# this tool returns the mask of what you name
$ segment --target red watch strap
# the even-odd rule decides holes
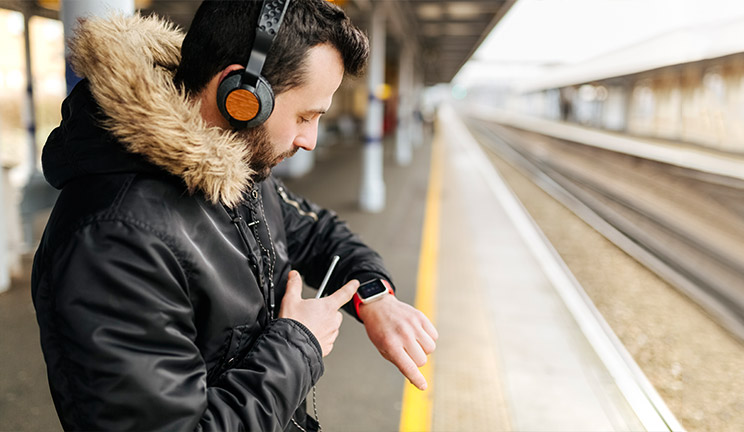
[[[353,300],[354,307],[357,315],[358,318],[359,316],[359,308],[362,303],[363,303],[361,297],[357,294],[359,293],[355,293],[352,300]],[[391,287],[386,285],[388,288],[388,293],[394,296],[394,292]]]

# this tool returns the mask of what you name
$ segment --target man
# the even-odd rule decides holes
[[[50,136],[43,153],[44,174],[61,192],[34,260],[33,293],[53,398],[64,429],[96,430],[315,430],[318,424],[305,414],[304,399],[323,372],[322,357],[330,352],[339,329],[341,305],[363,322],[373,344],[413,383],[423,389],[427,384],[418,370],[435,347],[436,331],[424,315],[387,293],[373,303],[349,304],[360,282],[381,278],[388,287],[390,278],[377,254],[360,242],[334,214],[294,195],[270,174],[270,168],[299,149],[314,149],[319,117],[327,110],[344,74],[360,74],[368,56],[368,41],[339,8],[323,0],[291,0],[261,73],[275,92],[274,110],[262,126],[237,130],[221,112],[220,83],[245,69],[255,36],[261,2],[206,2],[201,5],[186,36],[156,18],[126,17],[83,21],[70,44],[72,65],[83,78],[63,104],[63,122]],[[303,301],[301,275],[310,286],[318,286],[335,254],[341,258],[328,284],[328,297]]]

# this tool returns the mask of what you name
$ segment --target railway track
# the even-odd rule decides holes
[[[527,174],[540,186],[630,255],[648,267],[700,305],[722,326],[744,342],[744,190],[744,182],[667,165],[609,151],[517,130],[481,120],[467,119],[468,126],[484,147],[511,163]]]

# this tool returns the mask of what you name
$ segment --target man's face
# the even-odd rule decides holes
[[[264,124],[257,128],[240,132],[251,142],[253,153],[250,166],[257,172],[258,181],[268,177],[271,169],[284,159],[292,156],[301,148],[308,151],[315,149],[319,119],[330,107],[333,95],[340,85],[344,72],[342,60],[337,50],[329,45],[323,44],[310,49],[306,63],[306,81],[303,85],[289,89],[276,96],[274,111]]]

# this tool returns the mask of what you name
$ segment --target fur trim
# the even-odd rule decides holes
[[[108,118],[103,126],[125,145],[128,151],[143,155],[151,162],[184,180],[190,192],[201,190],[211,202],[234,206],[240,201],[243,191],[250,187],[253,170],[249,167],[250,153],[248,143],[238,138],[236,133],[207,125],[200,114],[198,102],[190,99],[175,86],[172,79],[180,59],[180,50],[184,34],[172,24],[157,17],[127,16],[116,15],[106,19],[81,19],[74,36],[70,41],[71,63],[77,74],[88,79],[93,96]]]

